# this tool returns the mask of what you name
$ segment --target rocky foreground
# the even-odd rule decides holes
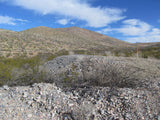
[[[0,119],[4,120],[8,119],[9,120],[58,120],[160,120],[160,80],[159,73],[160,67],[159,61],[148,61],[141,59],[137,64],[135,59],[113,58],[93,56],[64,56],[55,59],[45,64],[44,66],[46,74],[46,82],[48,81],[52,83],[36,83],[29,86],[22,86],[10,87],[6,86],[0,87]]]
[[[32,86],[22,87],[12,87],[12,88],[5,86],[2,88],[0,88],[0,119],[4,120],[8,119],[9,120],[46,120],[44,119],[53,120],[142,120],[160,120],[160,114],[159,99],[160,101],[159,92],[159,88],[155,88],[154,90],[150,91],[143,89],[136,90],[129,88],[121,88],[99,87],[86,87],[82,88],[72,89],[65,91],[55,86],[55,84],[46,84],[43,83],[39,84],[33,84]]]

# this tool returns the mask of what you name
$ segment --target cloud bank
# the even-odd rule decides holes
[[[94,27],[102,27],[107,26],[107,25],[125,18],[126,17],[122,15],[125,10],[113,8],[109,8],[93,7],[91,6],[87,3],[83,1],[82,3],[80,0],[13,0],[14,5],[20,6],[26,9],[33,10],[42,14],[53,14],[57,15],[68,16],[72,18],[72,19],[76,19],[80,20],[85,21],[87,26]]]

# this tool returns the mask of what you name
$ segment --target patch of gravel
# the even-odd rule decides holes
[[[119,88],[101,87],[93,87],[71,88],[65,91],[58,87],[54,84],[40,83],[38,84],[34,84],[31,86],[11,87],[5,86],[0,88],[0,119],[4,120],[8,119],[9,120],[21,120],[19,119],[28,120],[45,120],[43,119],[50,120],[117,120],[134,120],[138,119],[147,120],[159,120],[160,114],[160,89],[156,88],[151,91],[144,89]]]

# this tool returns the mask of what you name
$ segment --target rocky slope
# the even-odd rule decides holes
[[[59,57],[40,66],[40,70],[45,71],[46,81],[51,83],[43,83],[35,84],[28,86],[22,86],[12,87],[4,86],[0,88],[0,119],[26,119],[30,120],[37,119],[42,120],[46,119],[51,120],[119,120],[131,120],[135,119],[140,120],[160,120],[160,61],[156,60],[151,60],[139,59],[136,63],[136,59],[132,58],[119,58],[95,56],[76,55],[66,56]]]

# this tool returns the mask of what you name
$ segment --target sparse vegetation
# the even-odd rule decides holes
[[[116,57],[108,56],[110,57],[94,56],[88,56],[77,55],[73,56],[65,56],[57,58],[51,62],[50,62],[46,64],[47,68],[51,68],[50,72],[49,70],[47,77],[48,76],[47,80],[48,80],[55,83],[61,87],[63,86],[68,87],[72,86],[76,87],[83,86],[97,86],[110,87],[114,87],[125,88],[123,87],[132,88],[145,86],[149,86],[145,84],[144,83],[144,81],[148,81],[148,83],[146,82],[147,84],[151,83],[153,78],[157,78],[160,77],[159,61],[158,60],[154,60],[148,59],[148,60],[140,58],[136,61],[136,58],[127,57]],[[66,59],[71,62],[66,62]],[[60,64],[56,62],[60,61]]]
[[[131,44],[106,36],[90,31],[76,27],[68,28],[57,29],[53,29],[45,27],[38,27],[36,28],[35,28],[20,32],[16,32],[5,30],[1,30],[0,39],[1,44],[0,45],[0,55],[4,57],[8,57],[10,58],[18,56],[16,55],[22,56],[33,57],[41,53],[43,54],[46,53],[50,54],[54,54],[53,58],[54,57],[62,55],[68,55],[70,50],[71,51],[75,54],[97,55],[101,55],[106,56],[106,51],[112,53],[111,55],[120,56],[130,57],[135,56],[136,52],[136,48],[135,44]],[[158,42],[157,45],[148,44],[141,44],[139,45],[141,54],[140,57],[147,58],[154,57],[152,58],[160,59],[160,46]]]
[[[20,32],[16,32],[3,30],[0,31],[0,57],[1,55],[0,62],[0,85],[8,84],[9,85],[26,85],[31,84],[35,82],[39,82],[43,81],[43,77],[45,73],[39,73],[39,66],[46,62],[51,60],[59,56],[65,55],[69,55],[71,51],[75,54],[95,55],[108,56],[112,55],[120,57],[121,56],[128,57],[132,57],[136,55],[136,47],[132,44],[117,40],[94,32],[79,28],[75,28],[53,29],[45,27],[39,27]],[[147,58],[153,58],[160,59],[160,47],[158,43],[154,46],[148,44],[140,45],[140,57]],[[68,78],[68,76],[64,77],[64,81],[71,81],[77,76],[74,72],[75,67],[73,64],[72,77]]]
[[[43,79],[45,73],[41,71],[39,71],[39,66],[46,62],[55,58],[56,57],[64,55],[68,55],[68,51],[64,50],[60,51],[55,54],[48,54],[50,53],[44,54],[38,54],[37,56],[31,57],[27,57],[24,55],[19,55],[18,53],[17,57],[12,58],[0,57],[0,86],[7,84],[11,86],[22,85],[28,85],[37,82],[37,83],[40,82],[45,81],[45,79]]]
[[[160,47],[152,47],[148,48],[145,48],[141,50],[142,52],[142,57],[146,58],[151,57],[149,58],[153,57],[152,58],[160,59]]]
[[[76,69],[75,71],[76,67],[74,63],[73,62],[71,69],[71,71],[66,71],[66,72],[61,74],[61,76],[63,79],[63,86],[65,87],[69,87],[73,85],[75,85],[75,84],[77,81],[79,73],[77,71],[76,73]]]
[[[20,55],[24,55],[24,54],[29,57],[32,57],[37,55],[40,53],[50,53],[55,54],[60,51],[64,50],[69,51],[74,51],[76,55],[77,54],[100,54],[104,55],[104,50],[105,52],[108,48],[112,48],[115,46],[119,45],[126,46],[130,46],[130,44],[125,42],[119,41],[118,41],[107,36],[105,37],[101,35],[98,33],[93,32],[83,29],[79,28],[53,29],[45,27],[39,27],[31,29],[25,31],[19,32],[8,31],[2,30],[0,36],[0,40],[1,44],[0,45],[2,56],[6,56],[6,54],[10,57],[15,57],[17,53]],[[108,41],[110,42],[109,47],[104,44],[108,45]],[[14,44],[14,45],[11,44],[15,43]]]

